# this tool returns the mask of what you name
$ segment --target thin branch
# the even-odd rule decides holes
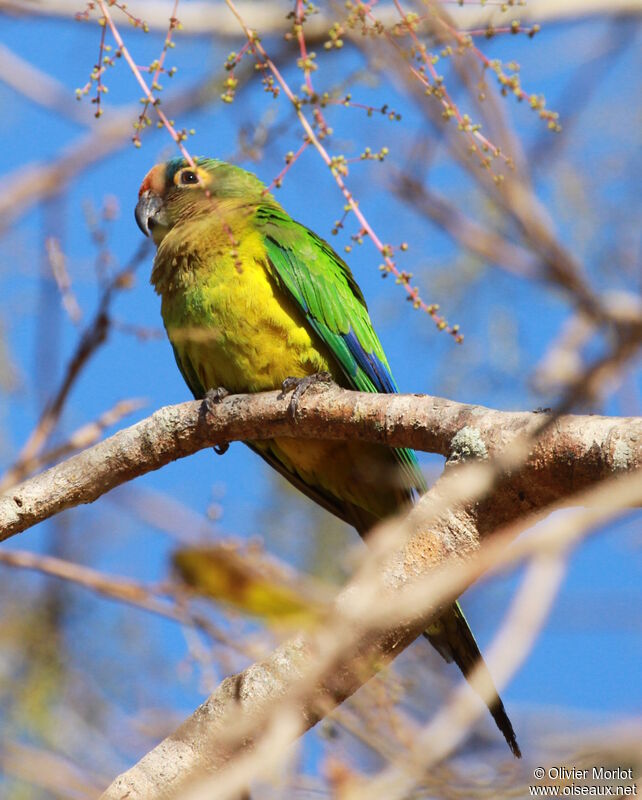
[[[29,470],[29,465],[38,464],[38,458],[59,420],[71,391],[86,365],[96,352],[106,341],[110,328],[109,311],[114,294],[125,286],[132,271],[139,265],[147,250],[147,243],[144,242],[125,266],[115,274],[103,291],[95,315],[80,336],[59,388],[47,403],[37,423],[23,447],[16,461],[0,479],[0,492],[5,490],[23,477]]]
[[[481,224],[465,214],[461,210],[441,196],[425,187],[409,173],[397,173],[391,182],[392,191],[413,210],[435,222],[457,242],[479,257],[496,264],[507,271],[525,277],[533,277],[536,273],[537,257],[521,246],[512,242],[500,233],[493,230],[490,226]]]
[[[249,658],[257,658],[264,654],[257,648],[243,641],[228,635],[208,618],[189,609],[184,592],[177,592],[178,586],[145,584],[131,579],[107,574],[86,566],[56,557],[28,551],[14,550],[0,550],[0,564],[16,568],[29,570],[70,582],[96,594],[146,611],[189,627],[197,628],[215,641]]]
[[[190,165],[194,166],[191,156],[183,144],[184,137],[176,131],[167,115],[160,107],[158,101],[154,96],[151,90],[125,44],[116,25],[113,21],[106,0],[95,0],[117,44],[119,49],[143,92],[146,101],[151,104],[160,121],[176,144],[183,156]],[[134,138],[135,143],[139,143],[138,132]],[[174,20],[175,6],[171,14]]]
[[[140,112],[140,104],[132,104],[103,115],[99,122],[93,124],[90,132],[75,139],[47,162],[22,165],[13,172],[7,173],[2,177],[3,182],[12,188],[0,196],[0,234],[43,199],[58,195],[60,191],[91,166],[104,160],[114,153],[131,144],[133,124]],[[225,76],[216,77],[173,92],[164,98],[163,107],[168,117],[178,117],[186,113],[203,107],[218,97],[223,87]],[[254,75],[254,69],[242,69],[238,78],[240,86]],[[146,127],[138,133],[146,136],[157,129]]]
[[[280,88],[291,103],[305,135],[330,171],[348,206],[359,222],[363,236],[367,235],[379,253],[384,263],[379,267],[384,274],[393,274],[396,283],[401,285],[406,293],[406,299],[412,302],[413,308],[419,309],[431,317],[438,329],[448,331],[458,343],[464,340],[457,325],[450,326],[443,316],[438,315],[439,306],[435,304],[427,304],[420,296],[418,287],[411,285],[410,280],[412,276],[408,273],[399,270],[392,256],[392,248],[381,240],[362,211],[357,201],[343,179],[341,167],[331,156],[321,141],[321,131],[318,136],[302,110],[302,105],[263,46],[256,32],[249,27],[233,0],[224,0],[227,6],[235,17],[251,45],[251,49],[265,66],[269,69]]]
[[[83,425],[68,436],[65,441],[41,453],[32,459],[22,462],[19,469],[12,475],[16,479],[12,483],[22,480],[39,469],[59,461],[75,452],[82,450],[92,445],[100,439],[107,428],[114,426],[127,416],[142,408],[146,403],[142,399],[120,400],[110,409],[104,412],[96,419]]]
[[[31,746],[22,742],[4,741],[0,743],[0,769],[5,775],[13,777],[43,790],[48,797],[65,798],[76,800],[94,800],[104,777],[93,773],[84,765],[74,763],[60,754]]]
[[[563,560],[558,556],[553,559],[545,555],[533,559],[501,630],[486,654],[487,663],[499,686],[503,686],[525,660],[545,623],[561,585],[565,571]],[[403,800],[427,771],[448,756],[463,739],[484,709],[463,683],[452,698],[414,738],[413,744],[404,757],[386,768],[368,784],[368,791],[372,797],[384,797],[388,800]],[[346,800],[358,800],[358,795],[348,793]],[[471,685],[475,685],[474,673],[469,676]]]
[[[78,324],[82,317],[82,311],[72,287],[72,281],[67,268],[66,258],[61,248],[59,240],[53,237],[51,237],[45,240],[45,247],[54,278],[61,296],[63,306],[69,318],[74,325]]]
[[[47,73],[37,68],[5,45],[0,42],[0,80],[29,100],[50,111],[63,116],[76,123],[84,125],[90,124],[92,119],[91,112],[85,107],[79,105],[66,87]]]
[[[64,580],[72,582],[105,597],[136,606],[172,619],[186,622],[186,615],[179,612],[169,604],[160,600],[158,588],[145,585],[133,580],[108,575],[89,567],[52,556],[43,555],[35,552],[11,550],[0,550],[0,563],[8,566],[35,571]]]

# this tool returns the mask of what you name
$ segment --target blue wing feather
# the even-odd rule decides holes
[[[388,366],[379,359],[375,353],[368,353],[361,344],[354,331],[350,330],[347,334],[343,334],[343,338],[347,346],[349,351],[354,358],[360,368],[364,371],[371,382],[378,392],[385,393],[397,393],[398,389]]]

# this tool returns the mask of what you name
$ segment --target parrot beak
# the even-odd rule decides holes
[[[140,197],[135,209],[135,219],[140,229],[146,237],[152,234],[152,229],[157,225],[164,223],[163,202],[160,196],[148,190],[141,193]]]

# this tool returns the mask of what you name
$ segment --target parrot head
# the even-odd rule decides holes
[[[194,158],[191,163],[182,158],[175,158],[156,165],[146,174],[139,191],[139,197],[135,212],[137,224],[146,236],[151,236],[157,246],[168,232],[180,222],[209,214],[222,202],[234,199],[249,204],[255,202],[270,202],[271,198],[266,192],[264,185],[252,174],[235,166],[213,158]]]

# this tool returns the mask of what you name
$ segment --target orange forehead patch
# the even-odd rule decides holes
[[[143,180],[139,192],[139,199],[145,191],[149,191],[154,194],[161,196],[163,194],[165,186],[165,164],[157,164],[149,171]]]

